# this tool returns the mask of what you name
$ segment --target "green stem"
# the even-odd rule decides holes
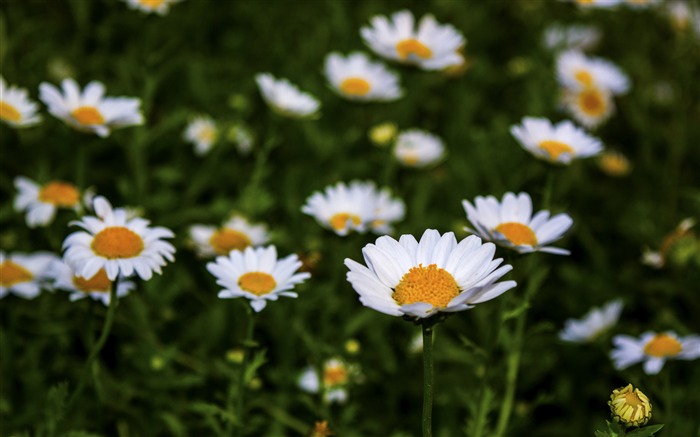
[[[548,211],[551,207],[551,201],[554,182],[554,169],[548,169],[546,182],[545,189],[543,196],[543,209]]]
[[[432,352],[433,348],[433,326],[428,323],[422,323],[423,345],[424,387],[422,426],[422,437],[432,437],[432,415],[433,393],[434,383],[433,356]]]
[[[504,436],[510,419],[514,401],[521,355],[522,343],[525,329],[527,312],[525,309],[517,318],[513,342],[507,364],[508,365],[506,379],[506,391],[503,403],[502,403],[496,430],[495,436]]]
[[[250,307],[246,307],[248,321],[246,329],[246,334],[243,343],[243,358],[240,369],[238,380],[238,386],[235,392],[235,399],[234,399],[232,387],[229,391],[229,410],[233,409],[232,413],[236,418],[236,427],[239,432],[234,432],[233,422],[229,424],[228,435],[244,435],[243,425],[244,391],[245,393],[246,373],[250,355],[249,350],[253,344],[255,316]]]

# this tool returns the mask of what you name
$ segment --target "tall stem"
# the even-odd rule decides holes
[[[236,429],[239,430],[235,432],[231,422],[228,435],[244,435],[243,418],[244,398],[246,374],[250,356],[249,349],[252,347],[254,334],[255,315],[248,306],[247,308],[247,321],[246,334],[243,343],[243,358],[240,369],[238,380],[238,386],[235,392],[235,407],[234,414],[236,418]],[[234,408],[233,390],[229,389],[229,402],[230,408]]]
[[[514,401],[521,355],[522,344],[526,323],[526,309],[517,318],[513,342],[507,364],[508,365],[506,379],[506,391],[503,403],[502,403],[496,430],[495,436],[504,436],[510,419]]]
[[[423,408],[422,425],[422,437],[432,437],[432,414],[433,394],[434,382],[433,359],[432,351],[433,347],[433,327],[427,323],[422,324],[423,344],[424,386]]]

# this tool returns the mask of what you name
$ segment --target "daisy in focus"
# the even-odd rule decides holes
[[[566,231],[571,227],[573,221],[569,215],[563,213],[550,217],[550,211],[543,210],[532,216],[532,202],[530,196],[526,193],[522,192],[517,195],[508,191],[500,202],[493,196],[477,196],[473,206],[468,200],[463,200],[463,206],[474,229],[465,227],[466,231],[477,234],[483,238],[505,247],[515,250],[519,253],[529,253],[537,251],[561,255],[569,255],[570,251],[546,245],[561,238]]]
[[[255,78],[262,96],[265,101],[272,110],[285,117],[296,118],[310,118],[316,116],[320,108],[320,102],[312,96],[299,90],[296,86],[292,84],[286,79],[277,79],[269,73],[259,73]]]
[[[577,89],[591,87],[606,90],[610,92],[614,95],[620,95],[629,91],[630,85],[629,78],[616,65],[609,61],[598,57],[589,57],[577,50],[570,50],[560,54],[557,58],[556,63],[557,77],[561,86],[570,89]]]
[[[233,298],[244,297],[250,300],[250,304],[255,312],[259,312],[266,307],[268,301],[275,301],[281,296],[296,298],[298,294],[290,290],[310,277],[309,273],[305,272],[297,273],[302,264],[295,253],[278,260],[276,246],[271,246],[255,248],[249,247],[243,251],[237,250],[232,251],[226,256],[217,257],[215,261],[207,263],[206,268],[216,279],[216,283],[225,289],[218,293],[218,298]]]
[[[348,396],[347,388],[358,375],[358,369],[354,366],[349,365],[339,358],[332,358],[324,362],[321,377],[319,377],[318,373],[314,367],[310,366],[306,367],[300,376],[298,384],[301,389],[309,393],[317,393],[322,392],[324,402],[329,403],[346,403]]]
[[[32,254],[18,253],[13,253],[7,254],[0,250],[0,298],[4,298],[7,294],[12,293],[25,299],[32,299],[36,297],[40,294],[42,288],[49,277],[48,273],[51,263],[55,261],[58,257],[50,253],[40,252]]]
[[[8,86],[2,76],[0,76],[0,120],[14,128],[20,128],[29,127],[38,124],[42,119],[38,113],[38,104],[29,100],[27,90],[13,85]]]
[[[437,230],[425,230],[419,242],[411,235],[402,235],[398,241],[388,236],[379,237],[374,244],[367,244],[362,251],[366,266],[347,258],[344,263],[348,268],[347,279],[358,294],[363,305],[388,315],[424,319],[442,312],[450,313],[471,309],[477,304],[491,300],[517,285],[514,281],[496,282],[513,268],[509,265],[500,266],[502,259],[493,259],[496,247],[491,243],[483,243],[477,236],[470,236],[458,243],[452,231],[441,235]]]
[[[395,73],[388,70],[383,64],[371,61],[364,53],[354,52],[345,57],[338,53],[331,53],[325,58],[324,71],[326,78],[335,92],[349,100],[364,101],[391,101],[399,99],[403,94],[399,82],[399,76]]]
[[[26,223],[30,228],[49,225],[54,219],[58,208],[72,209],[77,212],[81,209],[81,203],[80,192],[77,187],[69,183],[55,180],[42,185],[38,184],[30,179],[22,176],[19,176],[14,179],[14,184],[18,191],[17,195],[14,200],[14,209],[19,212],[26,212]]]
[[[162,16],[167,14],[171,6],[176,3],[183,0],[124,0],[128,5],[131,9],[138,10],[144,13],[154,13]]]
[[[64,79],[61,86],[63,91],[46,82],[40,84],[40,98],[48,107],[50,113],[78,131],[93,133],[101,137],[108,137],[112,129],[143,124],[144,118],[140,111],[141,100],[137,98],[117,97],[105,97],[105,88],[103,84],[97,81],[91,81],[82,92],[77,83],[72,79]]]
[[[619,319],[623,307],[622,300],[615,300],[608,303],[601,308],[593,308],[580,320],[570,319],[566,320],[564,329],[559,334],[559,338],[564,341],[576,343],[587,343],[592,342],[615,325]]]
[[[465,37],[452,26],[439,24],[432,15],[426,15],[421,18],[416,29],[414,16],[410,11],[404,10],[393,14],[390,19],[384,16],[375,16],[370,21],[370,26],[363,27],[360,32],[365,43],[377,54],[388,59],[403,63],[417,66],[424,70],[440,70],[448,67],[461,65],[465,60],[458,50],[465,45]]]
[[[194,144],[194,151],[196,155],[201,156],[205,155],[216,143],[219,137],[219,133],[215,121],[209,116],[205,115],[194,117],[187,127],[183,135],[183,139],[188,142]]]
[[[69,298],[71,302],[83,299],[89,297],[102,303],[107,306],[110,302],[110,294],[113,283],[107,276],[105,269],[101,269],[91,278],[86,278],[76,275],[73,269],[64,262],[60,260],[55,260],[51,265],[49,269],[49,275],[54,282],[54,287],[63,290],[70,292]],[[134,282],[119,278],[116,293],[117,298],[121,298],[127,295],[135,286]]]
[[[409,129],[398,134],[393,150],[393,154],[400,163],[408,167],[422,168],[436,163],[444,157],[446,152],[445,147],[441,139],[437,136],[428,132],[417,129]]]
[[[265,225],[250,223],[245,217],[234,215],[220,227],[205,225],[192,225],[189,230],[190,237],[196,246],[197,253],[201,257],[213,257],[219,255],[226,255],[233,250],[243,250],[250,246],[260,246],[268,242],[270,238],[269,234]]]
[[[510,132],[520,143],[522,147],[536,157],[553,163],[570,164],[573,159],[590,157],[596,155],[602,151],[602,144],[600,140],[587,134],[584,130],[577,127],[571,122],[567,120],[554,125],[546,118],[524,117],[520,125],[511,126]]]
[[[556,24],[546,28],[543,39],[544,46],[551,50],[589,50],[595,47],[599,42],[602,36],[600,30],[594,26],[578,25],[564,26]]]
[[[680,337],[673,331],[657,333],[649,331],[637,338],[625,335],[618,335],[613,338],[614,349],[610,353],[616,369],[621,370],[642,361],[645,374],[659,374],[667,359],[695,360],[700,357],[700,335],[689,335],[685,337]]]
[[[64,260],[74,271],[76,275],[87,279],[95,277],[101,269],[105,269],[108,280],[113,281],[120,275],[127,277],[135,273],[143,280],[150,280],[154,273],[161,274],[161,268],[169,261],[174,261],[175,247],[162,239],[174,237],[173,231],[163,227],[151,227],[149,221],[140,217],[128,218],[126,210],[122,208],[113,209],[110,203],[103,196],[95,196],[93,207],[96,216],[85,216],[79,221],[75,221],[70,224],[82,227],[84,231],[73,232],[63,242]]]

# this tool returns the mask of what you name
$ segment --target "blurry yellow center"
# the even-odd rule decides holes
[[[355,226],[360,225],[361,219],[356,215],[348,213],[337,213],[331,217],[329,221],[330,225],[334,230],[339,231],[343,230],[347,227],[349,220]]]
[[[277,286],[275,279],[270,274],[262,272],[247,272],[239,277],[238,282],[239,287],[242,289],[258,296],[267,294],[273,290]]]
[[[574,154],[574,150],[567,144],[557,141],[549,140],[545,140],[538,144],[539,148],[547,152],[552,160],[557,160],[560,154],[565,153]]]
[[[602,170],[606,173],[613,176],[622,176],[627,174],[630,170],[630,163],[624,156],[613,153],[604,153],[601,157],[599,163]]]
[[[523,245],[535,246],[537,243],[537,239],[535,233],[529,226],[516,222],[507,222],[499,225],[494,230],[504,235],[506,239],[516,246]]]
[[[225,255],[234,250],[242,250],[251,245],[252,243],[249,237],[245,234],[236,230],[227,228],[223,228],[214,232],[211,237],[209,242],[216,253],[220,255]]]
[[[420,160],[420,158],[418,154],[410,152],[403,154],[402,160],[404,164],[411,166],[418,164]]]
[[[79,202],[79,193],[75,186],[64,182],[54,181],[43,186],[40,191],[38,197],[40,201],[62,207],[73,207]]]
[[[9,260],[7,260],[0,265],[0,284],[4,287],[9,287],[16,284],[33,280],[33,274],[23,267]]]
[[[13,106],[3,101],[0,101],[0,119],[13,122],[17,122],[21,121],[22,117],[20,112]]]
[[[346,383],[348,378],[348,374],[345,366],[341,365],[335,365],[324,368],[323,380],[325,387],[332,387],[337,385],[341,385]]]
[[[216,140],[217,136],[217,131],[213,128],[209,127],[206,127],[202,128],[198,135],[199,142],[203,142],[212,143]]]
[[[107,275],[105,269],[100,269],[96,275],[89,279],[87,279],[77,276],[73,276],[73,283],[76,288],[84,293],[97,292],[109,292],[112,284]]]
[[[131,258],[140,254],[144,248],[144,242],[140,236],[126,227],[115,226],[113,227],[107,227],[95,235],[91,247],[96,254],[109,259],[122,258]]]
[[[578,70],[575,74],[574,76],[577,81],[584,85],[589,86],[593,84],[593,78],[591,74],[587,71],[583,70]]]
[[[366,80],[362,78],[356,77],[351,77],[341,81],[340,88],[343,93],[348,95],[357,96],[363,96],[369,93],[371,88],[370,83]]]
[[[82,106],[74,110],[71,114],[72,117],[82,125],[91,125],[104,124],[105,120],[101,113],[100,113],[98,109],[92,106]]]
[[[447,306],[451,300],[459,294],[459,288],[454,278],[450,273],[434,264],[424,267],[420,264],[419,266],[411,268],[401,279],[399,283],[395,288],[392,297],[398,304],[403,305],[419,302],[424,302],[429,303],[435,307],[443,308]]]
[[[166,1],[164,0],[139,0],[139,3],[144,6],[151,8],[156,8],[158,7]]]
[[[644,346],[644,352],[646,354],[656,357],[677,356],[682,350],[682,346],[680,342],[674,338],[666,334],[658,334]]]
[[[586,115],[593,116],[600,116],[605,113],[607,107],[606,102],[601,92],[594,88],[589,88],[580,92],[578,96],[578,104],[580,108]]]
[[[400,59],[405,60],[412,54],[423,59],[428,59],[432,57],[432,52],[429,48],[419,41],[415,39],[411,38],[409,39],[405,39],[401,41],[396,44],[396,48],[398,55]]]

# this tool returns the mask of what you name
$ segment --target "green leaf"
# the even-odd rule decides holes
[[[647,437],[652,436],[661,429],[665,425],[661,424],[662,425],[653,425],[640,428],[626,434],[626,436],[643,437]]]

